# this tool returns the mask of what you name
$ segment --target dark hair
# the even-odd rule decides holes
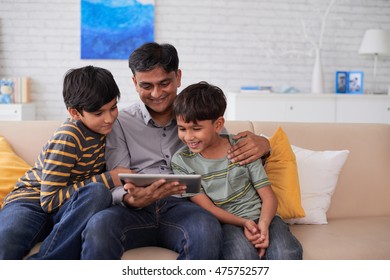
[[[174,114],[183,118],[186,123],[191,122],[195,122],[205,120],[215,120],[224,115],[226,108],[226,98],[222,90],[218,87],[203,81],[199,82],[200,83],[190,85],[181,91],[176,98],[173,105]]]
[[[153,42],[149,43],[146,43],[141,46],[135,50],[133,52],[129,57],[129,66],[134,76],[138,72],[143,72],[148,71],[160,66],[168,73],[173,71],[177,72],[179,65],[179,60],[177,51],[173,45],[167,44],[160,44]]]
[[[71,69],[65,74],[63,85],[63,96],[64,102],[67,108],[75,108],[82,115],[83,111],[90,112],[94,112],[100,109],[104,105],[111,101],[115,98],[120,99],[120,91],[110,71],[102,68],[91,66],[81,67],[83,68]]]

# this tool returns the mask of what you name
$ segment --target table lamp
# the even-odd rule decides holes
[[[373,93],[375,93],[376,89],[377,62],[378,56],[390,56],[390,31],[378,29],[370,29],[365,32],[359,51],[359,54],[366,55],[374,55],[374,59],[373,82],[374,86],[373,89]]]

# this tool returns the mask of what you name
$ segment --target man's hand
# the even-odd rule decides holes
[[[178,182],[171,182],[167,183],[165,179],[161,179],[156,181],[149,186],[145,187],[138,187],[131,183],[125,183],[124,188],[127,192],[123,199],[123,203],[129,206],[137,208],[141,208],[147,206],[156,201],[165,197],[172,195],[180,195],[186,193],[186,185],[183,185]]]
[[[241,165],[244,165],[259,159],[265,154],[270,151],[270,144],[267,138],[260,136],[258,136],[253,133],[249,131],[238,133],[233,139],[237,140],[241,138],[244,138],[240,141],[230,149],[228,151],[228,157],[233,163],[237,162]]]

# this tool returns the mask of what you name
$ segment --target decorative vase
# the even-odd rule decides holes
[[[311,89],[312,93],[319,94],[324,93],[324,85],[322,68],[321,61],[321,55],[320,50],[318,47],[316,50],[316,54],[314,66],[312,76],[312,84]]]

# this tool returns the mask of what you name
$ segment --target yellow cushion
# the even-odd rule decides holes
[[[18,179],[24,175],[24,174],[30,167],[25,161],[15,154],[10,145],[4,137],[0,135],[0,202],[2,202],[5,196],[12,190],[16,183]]]
[[[301,204],[301,197],[298,172],[295,155],[292,149],[288,137],[280,126],[276,131],[273,136],[269,138],[272,151],[270,157],[267,159],[265,167],[266,172],[271,183],[272,188],[278,200],[278,207],[277,212],[283,219],[300,218],[305,216],[304,210]]]

